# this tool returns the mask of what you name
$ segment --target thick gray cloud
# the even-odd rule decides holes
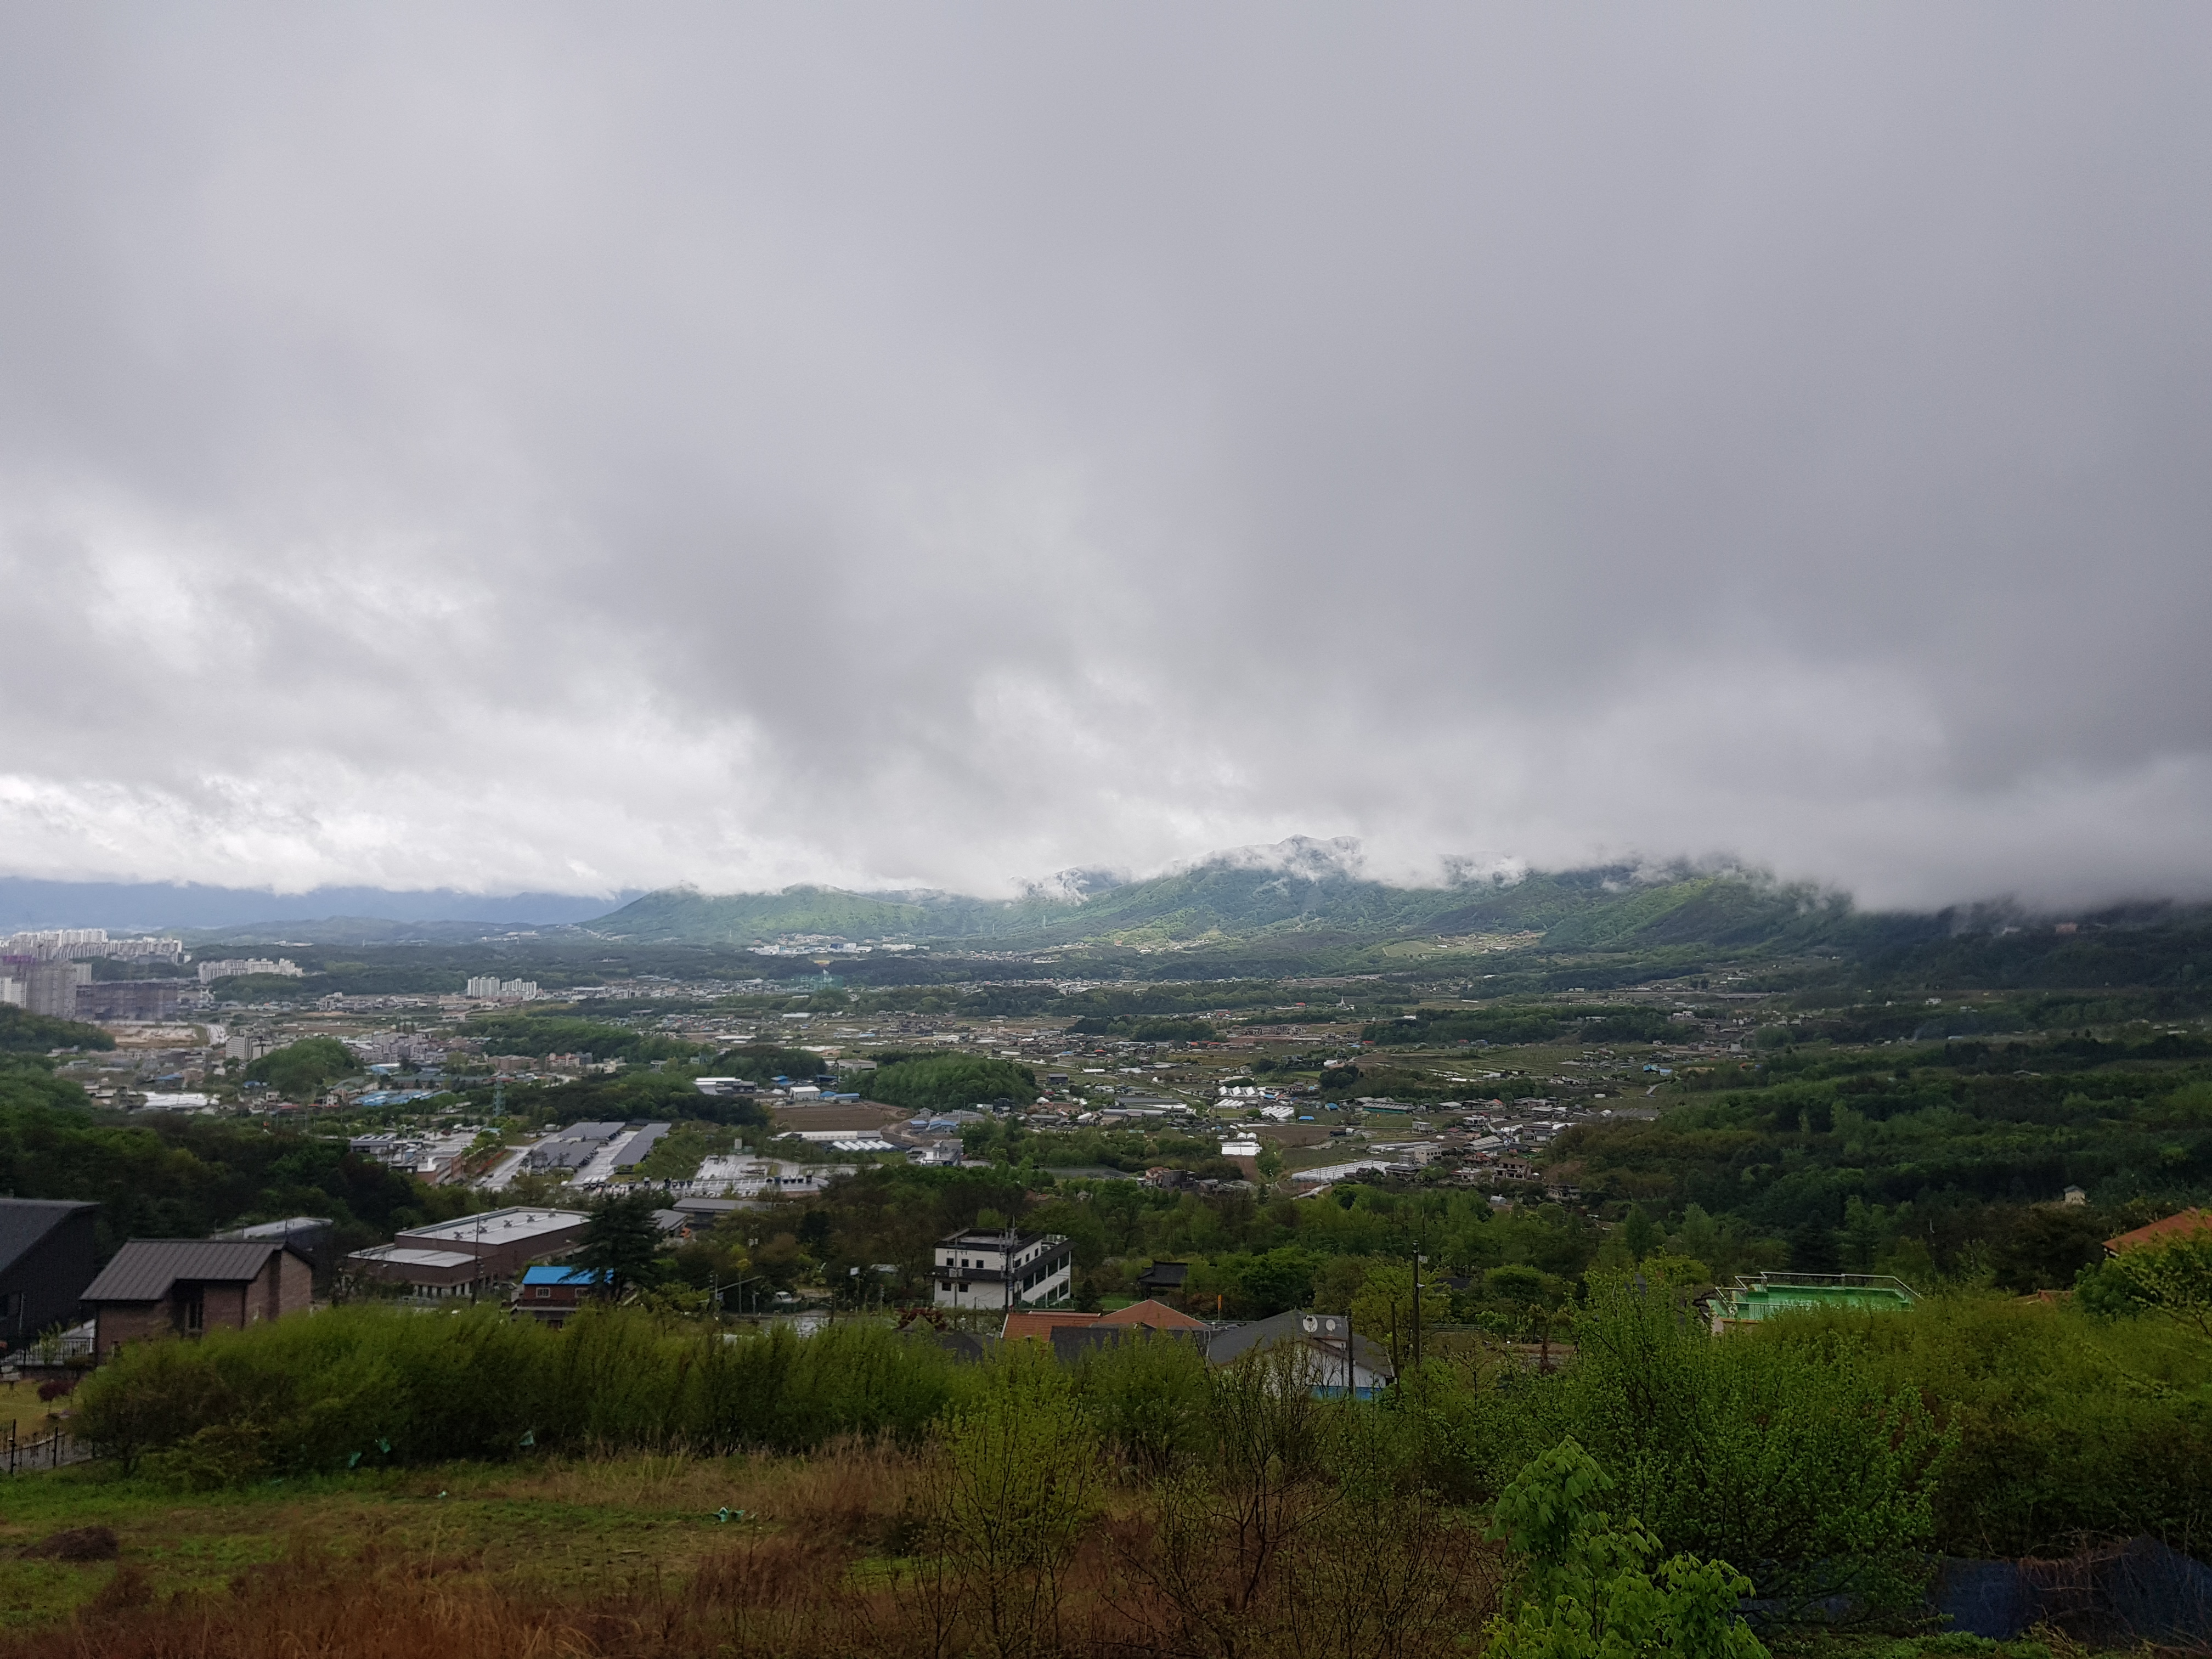
[[[1449,854],[1559,865],[1602,856],[1734,855],[1892,902],[2212,891],[2212,216],[2211,15],[2185,5],[2097,9],[2014,4],[1937,8],[654,7],[13,7],[0,15],[0,561],[10,674],[0,708],[0,865],[22,876],[557,889],[913,880],[975,889],[1077,863],[1146,868],[1224,844],[1355,834],[1378,871],[1419,873]]]

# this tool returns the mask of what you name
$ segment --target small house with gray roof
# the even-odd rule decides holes
[[[242,1328],[252,1323],[308,1310],[312,1297],[313,1267],[307,1258],[289,1244],[268,1240],[133,1240],[124,1246],[82,1294],[95,1320],[94,1352],[103,1361],[125,1343],[172,1335],[198,1336],[210,1328]]]
[[[1353,1331],[1349,1317],[1342,1314],[1292,1310],[1268,1318],[1222,1329],[1206,1343],[1208,1363],[1219,1366],[1273,1348],[1288,1351],[1290,1374],[1303,1381],[1316,1397],[1376,1399],[1395,1381],[1395,1370],[1387,1352]]]

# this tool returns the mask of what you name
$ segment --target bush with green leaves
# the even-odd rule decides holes
[[[358,1070],[359,1061],[343,1043],[329,1037],[307,1037],[260,1056],[246,1068],[246,1080],[266,1083],[286,1098],[303,1099],[313,1096],[328,1083]]]
[[[1103,1442],[1130,1470],[1154,1476],[1201,1452],[1206,1442],[1206,1420],[1209,1401],[1209,1375],[1203,1352],[1192,1341],[1135,1328],[1116,1341],[1096,1347],[1084,1357],[1075,1373],[1078,1393]]]
[[[977,1645],[997,1659],[1058,1651],[1063,1576],[1100,1506],[1099,1447],[1095,1430],[1063,1370],[1047,1352],[1023,1343],[983,1371],[980,1386],[945,1422],[939,1456],[933,1533],[975,1626]]]
[[[1457,1478],[1476,1492],[1499,1491],[1509,1471],[1568,1437],[1589,1449],[1617,1482],[1622,1500],[1669,1550],[1724,1557],[1753,1576],[1762,1594],[1802,1603],[1845,1593],[1870,1607],[1899,1606],[1918,1594],[1923,1555],[1934,1535],[1933,1493],[1952,1439],[1923,1406],[1917,1392],[1869,1360],[1863,1335],[1840,1328],[1793,1338],[1759,1330],[1715,1339],[1703,1318],[1672,1294],[1615,1280],[1596,1282],[1574,1324],[1575,1358],[1558,1373],[1474,1390],[1436,1392],[1434,1408],[1464,1467]]]
[[[2122,1540],[2147,1534],[2202,1559],[2212,1547],[2212,1346],[2187,1323],[2153,1314],[2112,1317],[2097,1312],[2087,1294],[2058,1304],[1967,1293],[1929,1298],[1911,1312],[1877,1316],[1799,1316],[1777,1324],[1772,1334],[1788,1345],[1822,1342],[1832,1331],[1845,1331],[1859,1346],[1858,1364],[1882,1389],[1911,1391],[1925,1399],[1952,1442],[1934,1498],[1935,1546],[1942,1553],[1983,1558],[2071,1554],[2084,1539]]]
[[[2153,1312],[2172,1320],[2204,1338],[2212,1340],[2212,1214],[2206,1215],[2201,1226],[2123,1251],[2110,1261],[2086,1271],[2078,1288],[2092,1305],[2111,1313]]]
[[[1613,1483],[1581,1445],[1570,1437],[1529,1462],[1498,1497],[1492,1535],[1506,1540],[1522,1559],[1516,1612],[1492,1620],[1491,1652],[1498,1659],[1765,1659],[1765,1650],[1738,1613],[1738,1601],[1751,1589],[1750,1582],[1725,1561],[1677,1553],[1650,1571],[1660,1542],[1633,1514],[1615,1517],[1595,1505]]]
[[[914,1444],[973,1382],[939,1347],[878,1328],[844,1324],[803,1339],[784,1328],[727,1341],[717,1326],[660,1319],[631,1308],[592,1309],[556,1330],[489,1308],[432,1313],[355,1305],[184,1340],[134,1344],[88,1379],[75,1396],[73,1431],[130,1468],[150,1457],[158,1471],[177,1464],[179,1483],[339,1469],[367,1463],[508,1457],[525,1447],[808,1450],[841,1435],[880,1436]]]

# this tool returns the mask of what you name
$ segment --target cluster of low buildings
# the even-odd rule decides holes
[[[590,1217],[582,1212],[521,1205],[405,1230],[396,1234],[392,1243],[355,1252],[344,1258],[342,1270],[357,1279],[402,1285],[413,1294],[434,1299],[478,1297],[496,1284],[514,1279],[532,1263],[556,1261],[574,1250],[581,1241]]]
[[[1100,1348],[1137,1339],[1190,1342],[1213,1364],[1224,1364],[1264,1349],[1283,1353],[1291,1371],[1318,1395],[1373,1398],[1395,1379],[1395,1370],[1385,1351],[1354,1332],[1345,1315],[1294,1310],[1262,1321],[1213,1323],[1169,1305],[1153,1295],[1114,1311],[1090,1312],[1067,1308],[1073,1245],[1063,1237],[978,1228],[940,1238],[934,1249],[935,1304],[941,1309],[1004,1310],[999,1340],[1042,1342],[1063,1364],[1074,1364]],[[1183,1263],[1155,1262],[1139,1285],[1149,1293],[1181,1286]],[[976,1339],[963,1335],[947,1345],[972,1352]]]
[[[632,1125],[620,1121],[595,1121],[574,1124],[531,1145],[523,1152],[522,1170],[538,1173],[568,1172],[573,1183],[580,1187],[598,1185],[635,1169],[673,1127],[665,1121]]]

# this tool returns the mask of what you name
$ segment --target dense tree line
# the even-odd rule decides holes
[[[2055,1202],[2068,1185],[2081,1187],[2093,1202],[2082,1229],[2118,1228],[2126,1215],[2174,1207],[2212,1185],[2212,1081],[2183,1073],[2116,1069],[2064,1075],[1899,1068],[1691,1100],[1656,1121],[1578,1125],[1559,1138],[1554,1171],[1601,1200],[1639,1202],[1674,1215],[1693,1205],[1772,1236],[1838,1235],[1843,1266],[1862,1271],[1889,1260],[1912,1276],[1953,1269],[1969,1249],[1997,1248],[2036,1205]],[[2021,1289],[2069,1284],[2078,1251],[2011,1276]]]
[[[540,1057],[555,1054],[587,1054],[596,1060],[620,1060],[633,1063],[690,1059],[702,1052],[702,1044],[632,1026],[562,1014],[504,1012],[474,1016],[462,1027],[462,1035],[482,1041],[486,1052]]]
[[[2087,1540],[2151,1534],[2200,1556],[2212,1545],[2212,1348],[2172,1320],[1980,1297],[1950,1297],[1904,1314],[1796,1316],[1715,1340],[1665,1285],[1615,1275],[1595,1279],[1573,1324],[1573,1357],[1554,1373],[1537,1373],[1493,1346],[1436,1347],[1376,1406],[1346,1408],[1345,1428],[1393,1436],[1406,1491],[1453,1504],[1488,1507],[1547,1449],[1572,1441],[1665,1549],[1725,1558],[1754,1577],[1760,1592],[1807,1604],[1841,1591],[1881,1600],[1910,1595],[1928,1555],[2064,1553]],[[801,1340],[786,1331],[727,1341],[712,1323],[652,1312],[643,1304],[590,1314],[557,1332],[488,1315],[398,1316],[368,1308],[131,1351],[85,1386],[78,1431],[127,1459],[164,1458],[179,1480],[244,1479],[398,1462],[614,1446],[806,1449],[842,1434],[878,1432],[915,1445],[944,1433],[1024,1366],[1032,1412],[1077,1411],[1104,1468],[1141,1479],[1205,1470],[1222,1443],[1221,1389],[1245,1384],[1183,1342],[1133,1340],[1067,1372],[1038,1352],[962,1366],[931,1341],[863,1322]],[[1305,1395],[1266,1381],[1237,1411]]]
[[[222,1119],[161,1115],[149,1120],[118,1121],[89,1110],[80,1091],[40,1071],[0,1071],[0,1188],[20,1197],[82,1200],[99,1203],[98,1244],[103,1258],[131,1237],[198,1237],[241,1224],[307,1214],[332,1218],[338,1247],[351,1249],[386,1239],[398,1228],[462,1212],[471,1203],[465,1190],[427,1188],[410,1176],[354,1154],[342,1142]]]
[[[1147,1017],[1086,1015],[1069,1027],[1070,1034],[1110,1036],[1141,1042],[1198,1042],[1213,1040],[1220,1035],[1213,1025],[1202,1019],[1184,1016]]]
[[[114,1038],[97,1025],[29,1013],[15,1005],[0,1004],[0,1054],[43,1054],[58,1048],[112,1051],[116,1046]]]
[[[617,1073],[589,1075],[559,1083],[473,1084],[461,1092],[470,1111],[488,1112],[496,1092],[507,1114],[528,1124],[566,1124],[580,1121],[696,1120],[726,1126],[757,1127],[767,1125],[769,1115],[759,1102],[747,1097],[702,1096],[690,1071],[628,1071]]]
[[[1032,1068],[1012,1061],[962,1054],[884,1054],[864,1081],[865,1091],[870,1098],[917,1112],[954,1110],[1003,1101],[1024,1107],[1034,1102],[1041,1092]]]
[[[264,1083],[288,1100],[309,1101],[327,1084],[359,1071],[361,1063],[345,1044],[330,1037],[307,1037],[268,1053],[253,1060],[245,1072],[246,1081]]]

